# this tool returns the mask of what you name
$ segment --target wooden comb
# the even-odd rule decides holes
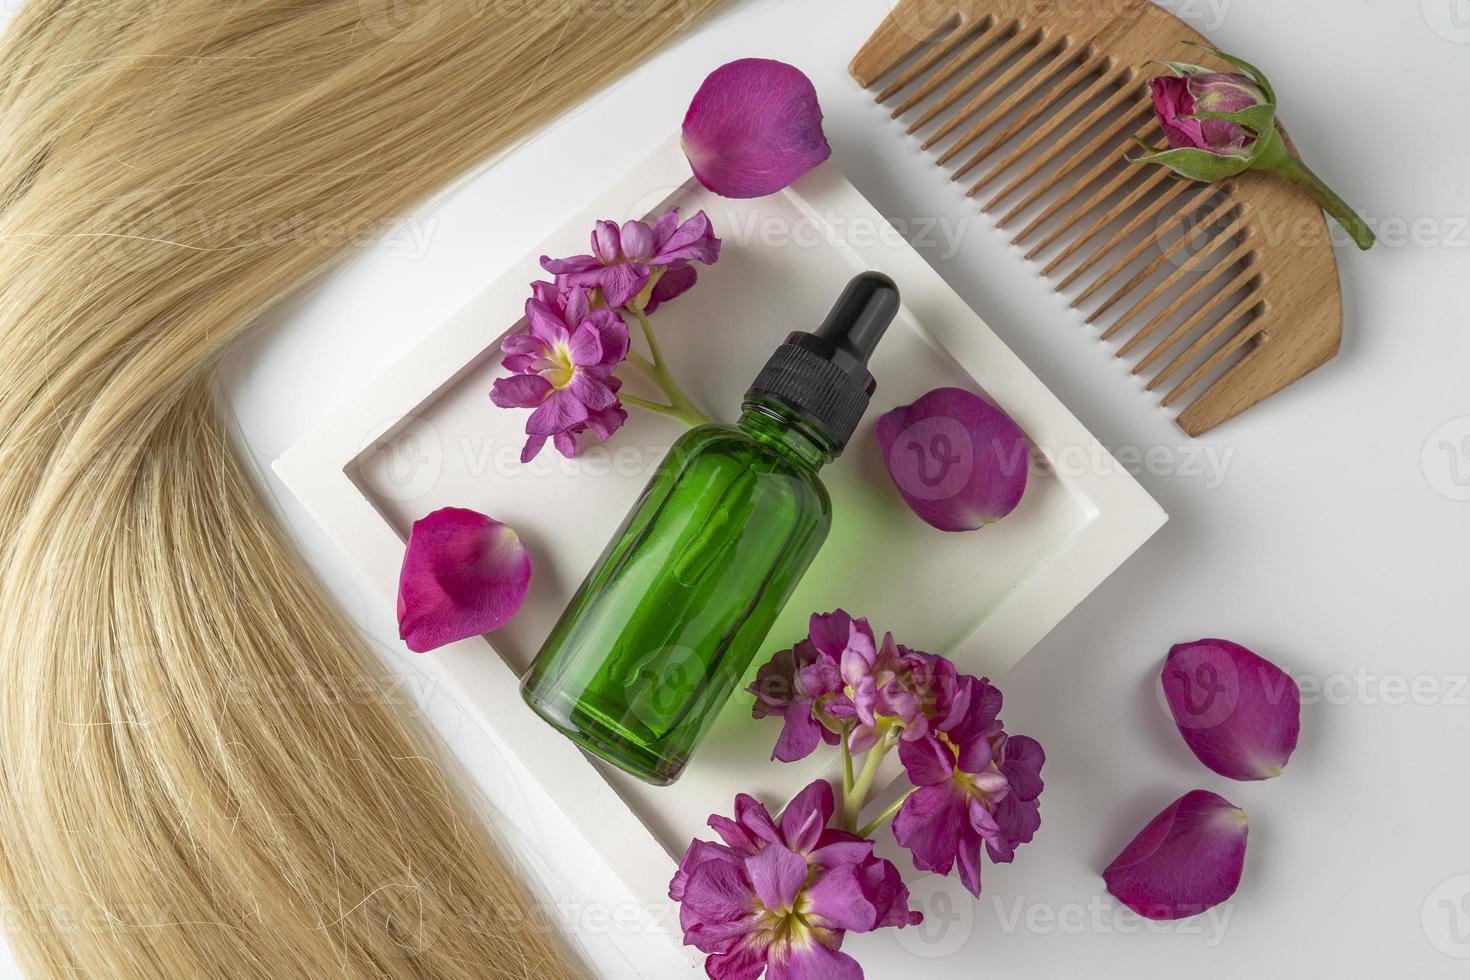
[[[1338,352],[1342,333],[1342,302],[1335,257],[1324,216],[1316,204],[1279,177],[1251,172],[1213,186],[1183,180],[1160,166],[1128,164],[1123,154],[1137,150],[1137,141],[1162,142],[1146,84],[1158,59],[1198,61],[1207,55],[1181,46],[1205,40],[1178,18],[1146,0],[901,0],[850,65],[850,73],[865,89],[884,82],[876,96],[954,179],[963,182],[1002,229],[1020,226],[1012,239],[1073,297],[1073,308],[1091,304],[1088,323],[1103,323],[1102,338],[1122,341],[1117,356],[1140,355],[1133,368],[1169,407],[1196,390],[1176,420],[1192,436],[1208,431],[1318,368]]]

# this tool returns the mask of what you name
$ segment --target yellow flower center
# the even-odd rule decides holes
[[[541,371],[542,375],[557,389],[565,388],[570,383],[575,371],[569,346],[563,342],[559,342],[553,348],[549,356],[550,365]]]
[[[794,907],[788,907],[777,910],[762,908],[758,920],[758,933],[768,937],[770,952],[782,958],[796,948],[806,948],[816,942],[821,942],[830,947],[834,945],[834,936],[830,930],[812,923],[809,918],[811,914],[811,900],[804,890],[796,899]]]
[[[980,799],[987,807],[993,805],[986,793],[978,786],[974,775],[966,772],[959,767],[958,763],[960,752],[959,746],[950,739],[946,733],[940,732],[938,736],[940,743],[948,747],[954,757],[956,764],[952,777],[952,782],[969,796]]]

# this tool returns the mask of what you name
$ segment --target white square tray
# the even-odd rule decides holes
[[[515,527],[531,551],[534,569],[530,596],[516,619],[489,638],[463,641],[436,652],[468,709],[499,735],[646,908],[664,901],[675,855],[743,790],[778,806],[832,763],[830,751],[792,766],[769,762],[780,722],[751,720],[749,695],[735,695],[680,782],[657,789],[591,760],[534,716],[518,698],[518,676],[681,428],[637,409],[610,442],[565,462],[549,444],[530,467],[517,463],[526,412],[498,410],[488,400],[502,336],[519,327],[529,282],[543,277],[537,257],[585,252],[594,219],[642,217],[678,204],[686,215],[705,208],[725,245],[719,264],[701,271],[698,287],[658,311],[653,319],[664,351],[685,389],[716,417],[734,418],[744,389],[787,332],[817,325],[849,277],[867,268],[888,273],[903,291],[904,308],[871,363],[879,387],[864,423],[843,457],[823,472],[835,508],[832,534],[756,661],[804,636],[807,615],[841,605],[912,646],[952,656],[964,669],[995,678],[1006,671],[1165,522],[1165,513],[829,162],[783,193],[754,201],[727,201],[695,183],[673,139],[528,254],[333,417],[277,460],[275,471],[390,604],[411,522],[444,505],[471,507]],[[907,511],[884,469],[873,428],[879,414],[944,384],[980,389],[1017,419],[1042,458],[1020,507],[1007,519],[978,533],[948,534],[931,529]]]

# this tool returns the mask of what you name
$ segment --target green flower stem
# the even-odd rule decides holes
[[[671,404],[664,405],[619,392],[620,399],[630,405],[673,417],[692,427],[709,423],[710,419],[678,385],[668,369],[655,335],[645,313],[636,309],[631,311],[638,319],[652,356],[651,361],[633,352],[629,352],[628,359],[655,383],[669,399]]]
[[[870,822],[857,831],[859,836],[869,838],[886,824],[894,818],[906,800],[918,790],[917,786],[904,794]]]
[[[1255,169],[1267,170],[1281,175],[1301,188],[1348,232],[1360,249],[1369,250],[1376,242],[1376,235],[1352,207],[1340,197],[1302,161],[1292,154],[1279,130],[1272,129],[1268,144],[1255,165]]]
[[[677,417],[675,408],[671,405],[667,405],[620,392],[619,397],[622,402],[644,410],[666,415]]]
[[[850,734],[850,727],[844,726],[840,736],[840,740],[843,763],[843,788],[844,800],[852,793],[854,786],[854,767],[853,760],[848,743],[848,738]]]
[[[900,728],[894,727],[889,729],[873,747],[869,749],[863,768],[850,791],[844,793],[842,825],[845,830],[856,831],[858,820],[862,809],[866,804],[879,768],[883,760],[896,742],[900,732]]]

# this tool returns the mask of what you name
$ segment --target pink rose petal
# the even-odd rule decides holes
[[[822,130],[822,115],[814,85],[799,69],[779,61],[744,58],[722,66],[709,75],[694,96],[683,123],[683,147],[698,181],[714,193],[731,198],[754,198],[778,192],[829,157],[831,151]]]
[[[942,531],[965,531],[977,529],[1009,514],[1021,500],[1027,484],[1029,453],[1025,435],[1009,416],[980,396],[960,388],[942,388],[931,391],[912,404],[894,409],[881,417],[876,428],[887,468],[905,502],[925,522]]]
[[[1246,813],[1215,794],[1197,789],[1184,795],[1151,820],[1103,873],[1108,891],[1134,912],[1153,920],[1173,920],[1198,914],[1232,897],[1240,882],[1248,832]]]
[[[425,652],[461,639],[493,631],[506,623],[518,611],[528,591],[532,565],[526,549],[512,529],[476,511],[458,508],[441,508],[413,524],[400,576],[397,608],[400,634],[412,651]]]
[[[1172,647],[1161,672],[1161,683],[1170,710],[1184,740],[1202,763],[1217,773],[1238,780],[1262,780],[1282,773],[1297,743],[1300,729],[1300,692],[1294,680],[1277,666],[1236,643],[1213,638]]]

